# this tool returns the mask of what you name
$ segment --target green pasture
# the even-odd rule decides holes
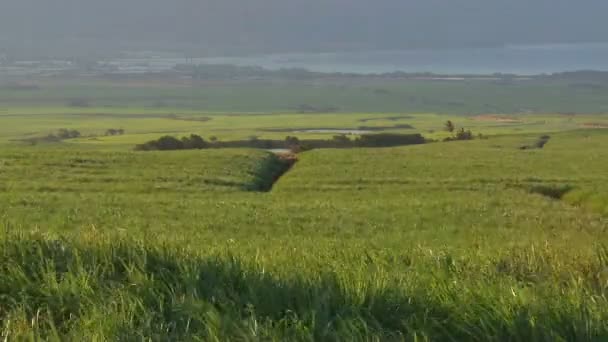
[[[496,136],[480,140],[383,149],[321,150],[302,153],[296,166],[267,193],[251,191],[251,184],[261,177],[270,153],[251,150],[217,150],[162,152],[135,152],[126,148],[106,149],[76,142],[34,146],[6,145],[0,152],[2,242],[0,283],[1,333],[9,339],[220,340],[600,340],[608,336],[606,292],[606,204],[607,132],[599,129],[553,133],[545,149],[523,150],[518,148],[538,138],[536,133]],[[547,187],[569,186],[573,189],[561,201],[529,191],[538,184]]]
[[[407,81],[383,80],[267,81],[107,80],[81,78],[76,80],[38,79],[0,85],[0,336],[3,340],[194,341],[598,341],[608,340],[608,121],[605,88],[562,81],[524,81],[506,84],[489,81]],[[182,136],[193,134],[225,141],[255,137],[281,139],[290,136],[331,139],[336,133],[306,133],[307,129],[354,129],[380,126],[393,133],[420,133],[433,142],[422,145],[372,149],[319,149],[298,154],[298,163],[277,180],[277,157],[264,150],[242,149],[136,152],[134,146],[165,135]],[[475,141],[444,142],[446,120],[475,133]],[[63,128],[78,130],[83,136],[58,142],[33,141]],[[104,136],[107,129],[125,129],[124,136]],[[318,113],[301,113],[300,104],[320,108]],[[542,135],[549,141],[543,148],[533,148]]]

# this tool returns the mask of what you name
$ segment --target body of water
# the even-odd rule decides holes
[[[134,73],[161,72],[171,70],[178,64],[227,64],[243,66],[257,66],[272,70],[291,68],[298,68],[321,72],[336,72],[366,74],[379,73],[389,73],[399,71],[412,73],[419,72],[429,72],[439,74],[484,74],[503,73],[527,75],[585,70],[608,71],[608,43],[601,44],[575,44],[520,46],[509,46],[497,48],[425,49],[388,51],[368,51],[325,53],[301,53],[258,55],[242,57],[179,58],[149,55],[145,57],[112,59],[103,62],[108,68],[108,72],[129,74]],[[41,62],[19,62],[12,65],[0,65],[0,74],[13,75],[42,74],[54,74],[75,69],[73,63],[61,61],[43,61]]]
[[[430,72],[444,74],[479,74],[508,73],[526,75],[584,70],[608,71],[608,44],[566,44],[562,45],[513,46],[494,48],[435,49],[360,52],[279,54],[242,57],[225,57],[197,59],[196,62],[214,64],[231,64],[245,66],[259,66],[274,70],[284,68],[301,68],[318,72],[371,73],[388,73],[397,71],[410,72]]]

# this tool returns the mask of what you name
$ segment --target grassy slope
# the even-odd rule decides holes
[[[544,150],[522,151],[517,148],[537,136],[508,136],[462,143],[441,143],[404,148],[342,151],[323,150],[305,153],[293,171],[286,175],[270,194],[242,192],[243,184],[251,183],[265,154],[248,151],[221,151],[150,153],[85,149],[77,145],[4,149],[0,154],[1,199],[2,237],[0,299],[2,334],[67,338],[98,337],[108,339],[246,339],[309,340],[380,339],[489,340],[581,340],[607,337],[606,280],[605,217],[584,203],[579,207],[526,192],[526,184],[570,184],[580,191],[603,193],[608,134],[600,130],[555,134]]]
[[[517,114],[518,123],[479,121],[454,114],[497,112],[607,112],[604,87],[575,87],[564,82],[503,85],[485,82],[440,82],[272,83],[183,84],[133,81],[109,82],[89,81],[40,83],[41,90],[0,89],[0,260],[0,335],[9,339],[25,338],[123,340],[145,339],[162,340],[371,340],[587,340],[608,338],[606,294],[608,254],[605,250],[608,206],[605,177],[608,135],[604,129],[555,133],[544,150],[518,150],[546,132],[570,131],[590,122],[606,123],[606,116]],[[307,152],[271,193],[252,193],[269,158],[267,152],[238,150],[132,153],[133,145],[166,134],[201,134],[226,140],[254,136],[281,138],[291,133],[268,133],[265,128],[388,126],[407,123],[430,138],[442,138],[441,126],[447,118],[476,132],[501,136],[466,143],[442,143],[394,149]],[[128,134],[118,137],[87,137],[58,144],[30,146],[8,141],[47,134],[59,128],[75,128],[86,134],[100,135],[108,128],[125,128]],[[331,106],[360,113],[281,114],[300,104]],[[527,191],[538,187],[573,186],[560,202]],[[90,101],[90,108],[65,107],[70,100],[84,98]],[[173,120],[169,114],[190,118],[211,117],[209,122]],[[262,115],[227,115],[233,112],[269,112]],[[328,137],[324,135],[297,133],[301,137]],[[401,116],[396,122],[385,117]]]

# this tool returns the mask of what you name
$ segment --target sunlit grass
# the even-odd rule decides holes
[[[7,340],[272,340],[331,341],[354,340],[600,341],[608,338],[606,291],[608,284],[607,228],[608,136],[605,129],[579,130],[584,123],[606,121],[602,115],[514,115],[519,123],[500,123],[456,115],[353,113],[232,115],[184,109],[148,109],[140,103],[132,107],[67,108],[58,103],[53,107],[10,107],[0,112],[0,336]],[[194,133],[226,140],[258,137],[282,139],[290,132],[266,132],[267,128],[387,126],[405,122],[429,138],[441,139],[449,135],[441,129],[445,119],[492,137],[467,142],[431,143],[427,145],[381,149],[317,150],[299,154],[299,162],[268,193],[258,192],[273,173],[270,152],[237,149],[161,152],[134,152],[134,145],[168,134],[179,136]],[[58,143],[30,145],[12,140],[49,133],[60,128],[78,129],[86,136]],[[544,149],[520,150],[546,133],[552,137]],[[208,121],[174,120],[169,114],[212,118]],[[107,128],[124,128],[125,136],[102,136]],[[296,134],[303,138],[329,138],[331,134]]]
[[[507,137],[463,143],[442,143],[402,148],[340,151],[323,150],[304,153],[296,167],[269,194],[245,192],[253,182],[267,153],[244,150],[161,152],[104,151],[39,146],[4,149],[0,155],[2,241],[0,282],[2,335],[9,339],[195,339],[210,340],[245,339],[304,340],[600,340],[608,336],[606,294],[608,258],[604,249],[606,222],[594,204],[604,181],[605,134],[583,132],[555,135],[542,151],[522,151],[517,148],[526,137]],[[574,187],[561,201],[529,193],[523,185],[558,182]],[[587,153],[579,154],[579,145],[586,145]]]

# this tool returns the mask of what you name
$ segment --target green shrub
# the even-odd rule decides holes
[[[193,134],[188,137],[186,137],[182,138],[182,148],[185,149],[203,149],[208,147],[209,145],[202,137],[198,135]]]

